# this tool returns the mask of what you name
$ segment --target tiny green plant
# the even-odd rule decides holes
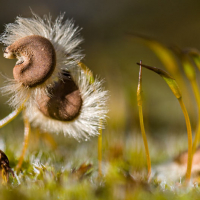
[[[196,78],[196,74],[195,69],[193,63],[190,58],[191,57],[198,68],[199,70],[200,68],[200,54],[198,50],[194,48],[188,48],[184,50],[182,50],[177,47],[173,47],[174,52],[177,54],[181,61],[186,76],[190,82],[197,104],[198,110],[198,123],[196,128],[195,135],[192,147],[192,154],[194,154],[196,150],[199,143],[200,137],[200,94],[198,84]],[[179,83],[185,94],[188,94],[188,91],[186,89],[185,84],[182,77],[172,50],[171,50],[164,45],[157,41],[140,35],[136,35],[132,35],[142,42],[152,50],[157,56],[161,61],[165,67],[172,75],[176,77],[178,83]],[[190,95],[186,95],[186,96],[189,100]]]
[[[139,78],[137,92],[137,101],[139,112],[139,116],[141,131],[143,139],[146,155],[147,161],[148,175],[148,179],[150,178],[151,174],[151,161],[149,151],[148,144],[145,131],[143,118],[142,103],[143,105],[142,92],[142,65],[141,67],[142,61],[140,61]]]
[[[154,67],[149,66],[139,63],[137,63],[137,64],[154,72],[160,75],[166,82],[172,91],[175,96],[178,100],[184,115],[186,123],[188,139],[188,156],[187,165],[186,178],[186,182],[189,182],[191,177],[192,163],[192,133],[189,116],[183,101],[182,99],[182,95],[180,91],[179,87],[177,83],[173,77],[165,71],[161,69]]]

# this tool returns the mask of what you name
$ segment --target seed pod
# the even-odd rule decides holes
[[[52,74],[54,70],[56,61],[55,51],[53,46],[49,40],[43,37],[35,35],[24,37],[11,44],[13,45],[8,46],[4,52],[4,57],[10,59],[14,58],[18,58],[18,61],[13,69],[13,75],[15,80],[19,82],[23,83],[24,86],[33,87],[45,82]]]
[[[79,115],[82,105],[82,101],[80,92],[77,86],[73,80],[69,72],[63,71],[62,76],[62,80],[60,80],[53,85],[53,86],[48,88],[48,90],[49,96],[45,93],[42,94],[37,100],[39,110],[46,116],[51,118],[54,119],[62,121],[70,121],[77,117]]]
[[[83,57],[79,45],[83,40],[79,35],[79,28],[75,26],[71,20],[63,20],[64,15],[60,15],[54,22],[50,17],[41,18],[34,14],[33,18],[26,18],[18,17],[14,23],[7,25],[4,34],[0,36],[0,40],[6,47],[3,57],[10,58],[17,58],[18,60],[13,69],[13,73],[14,79],[8,79],[7,84],[0,90],[11,96],[9,102],[12,107],[18,112],[23,105],[24,114],[31,125],[40,129],[45,132],[58,133],[62,133],[77,138],[88,138],[99,134],[99,128],[103,128],[107,117],[107,93],[102,86],[102,81],[92,78],[90,69],[85,72],[86,67],[82,64],[81,60]]]

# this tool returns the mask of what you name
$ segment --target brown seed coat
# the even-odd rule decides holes
[[[18,40],[6,48],[4,55],[7,58],[18,58],[19,62],[14,66],[13,73],[14,79],[18,81],[18,82],[22,82],[24,86],[33,87],[34,87],[44,82],[50,77],[53,72],[55,68],[56,60],[56,56],[55,51],[53,46],[49,40],[41,36],[36,35],[32,35],[30,36],[24,37]]]
[[[77,86],[73,80],[68,72],[64,72],[62,79],[55,83],[55,85],[47,89],[50,95],[48,95],[44,94],[37,98],[37,102],[38,108],[45,116],[61,121],[71,121],[76,118],[79,114],[82,106],[82,100],[80,92]]]

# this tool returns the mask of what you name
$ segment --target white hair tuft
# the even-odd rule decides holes
[[[79,28],[74,26],[73,20],[63,20],[64,14],[60,15],[53,23],[51,20],[51,16],[42,18],[33,13],[33,17],[29,18],[17,17],[15,22],[7,25],[5,32],[1,35],[0,40],[5,46],[9,46],[18,40],[26,36],[37,35],[47,38],[52,44],[55,50],[56,56],[56,64],[55,69],[51,76],[43,83],[34,87],[28,87],[19,82],[14,79],[7,78],[6,85],[1,88],[2,92],[11,96],[8,102],[14,108],[19,108],[25,100],[27,100],[25,104],[25,114],[33,126],[41,128],[44,131],[56,133],[60,133],[60,132],[78,139],[85,138],[89,138],[89,136],[94,136],[98,134],[98,129],[103,128],[106,120],[108,111],[107,106],[108,92],[102,89],[102,82],[97,79],[92,83],[88,80],[88,77],[78,65],[83,57],[79,45],[82,41],[82,39],[79,35]],[[82,106],[79,115],[71,121],[60,121],[46,116],[39,110],[36,97],[45,93],[49,96],[47,88],[52,85],[61,78],[60,75],[63,70],[69,71],[80,92],[82,100]]]

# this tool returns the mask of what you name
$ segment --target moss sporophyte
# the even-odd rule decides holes
[[[31,126],[36,128],[46,133],[62,133],[65,135],[71,136],[79,140],[83,138],[88,139],[93,136],[98,135],[98,163],[99,175],[102,175],[102,129],[104,129],[108,111],[107,105],[108,93],[102,86],[102,81],[94,77],[91,71],[82,61],[83,55],[79,47],[82,41],[79,32],[79,28],[70,20],[63,21],[64,15],[61,15],[53,22],[50,17],[41,18],[34,14],[32,18],[17,17],[15,22],[7,25],[4,33],[0,36],[0,40],[5,46],[4,57],[10,59],[16,58],[18,60],[13,69],[13,79],[7,78],[6,83],[1,89],[2,93],[11,95],[8,102],[14,111],[0,121],[0,128],[4,126],[14,119],[18,114],[22,112],[24,121],[24,140],[22,152],[17,165],[17,171],[21,168],[28,145],[29,138],[31,131]],[[191,175],[193,154],[198,143],[200,131],[197,131],[196,138],[192,148],[192,134],[190,122],[187,111],[183,102],[182,94],[176,81],[174,75],[180,78],[176,64],[169,66],[174,60],[171,51],[164,46],[155,41],[143,38],[144,43],[148,45],[158,56],[167,67],[172,76],[167,72],[158,68],[145,65],[141,62],[136,64],[140,65],[137,93],[137,100],[139,115],[140,126],[146,155],[148,173],[147,177],[150,183],[152,176],[152,172],[150,155],[144,126],[143,115],[142,80],[142,67],[146,68],[157,73],[164,79],[179,102],[185,118],[188,137],[188,152],[186,176],[186,181],[189,182]],[[185,72],[193,87],[197,102],[199,104],[199,94],[195,74],[187,55],[181,55]],[[8,179],[8,172],[13,173],[9,166],[9,162],[5,154],[2,151],[2,177],[6,183]],[[93,166],[85,164],[77,170],[85,172]],[[198,59],[194,56],[194,61],[198,63]]]
[[[148,179],[150,179],[151,173],[151,163],[149,151],[146,135],[144,126],[143,117],[142,105],[143,101],[142,96],[142,64],[141,66],[142,62],[143,61],[140,61],[139,78],[137,92],[137,100],[139,112],[139,116],[141,131],[144,143],[146,155],[147,160],[148,174]]]
[[[170,88],[174,95],[178,100],[184,115],[187,129],[188,141],[188,155],[187,166],[186,177],[186,181],[188,182],[190,181],[192,166],[192,132],[189,117],[185,106],[182,99],[182,95],[179,88],[177,83],[173,77],[165,71],[161,69],[158,68],[145,65],[140,62],[141,63],[136,63],[139,65],[143,67],[148,69],[158,74],[163,78]]]
[[[33,13],[33,17],[29,18],[17,17],[15,22],[7,25],[5,31],[0,37],[0,41],[6,46],[4,52],[4,57],[10,59],[19,59],[13,69],[13,79],[7,78],[6,85],[0,89],[5,94],[10,94],[9,104],[15,110],[9,115],[0,121],[0,126],[3,127],[16,117],[22,110],[24,121],[24,143],[22,152],[16,169],[20,169],[22,164],[27,147],[30,133],[30,126],[36,127],[43,131],[51,133],[62,133],[73,137],[79,140],[83,138],[87,139],[92,136],[99,135],[99,172],[101,175],[101,131],[104,127],[107,116],[107,100],[108,98],[107,91],[102,88],[102,81],[94,78],[91,71],[81,62],[83,55],[79,47],[82,40],[79,34],[79,28],[75,26],[71,20],[64,21],[64,15],[61,15],[53,22],[50,17],[41,18]]]

